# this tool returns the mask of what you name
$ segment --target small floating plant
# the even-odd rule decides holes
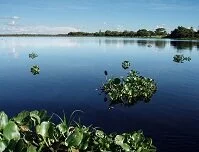
[[[176,55],[173,57],[173,61],[177,63],[184,63],[184,61],[186,61],[190,62],[191,61],[191,57],[184,57],[184,55],[180,54],[182,55]]]
[[[33,59],[39,56],[35,53],[33,51],[30,55],[29,53],[29,58]]]
[[[106,83],[101,87],[102,93],[103,91],[106,95],[108,99],[111,103],[111,105],[121,103],[125,105],[133,105],[139,101],[149,102],[153,95],[156,91],[157,90],[157,86],[154,80],[153,79],[141,76],[138,74],[140,73],[135,70],[130,70],[127,76],[128,77],[114,77],[107,79],[106,78]]]
[[[128,61],[123,61],[122,64],[122,68],[124,69],[128,69],[130,66],[130,62]]]
[[[40,73],[40,69],[38,65],[35,65],[31,67],[31,73],[34,75],[36,75]]]

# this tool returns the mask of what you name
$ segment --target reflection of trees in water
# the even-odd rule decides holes
[[[165,48],[165,47],[167,43],[167,41],[155,41],[155,45],[156,47],[161,49],[162,47],[162,49]]]
[[[180,51],[181,50],[190,50],[190,52],[193,48],[197,48],[198,51],[199,49],[199,42],[197,41],[170,41],[170,45],[172,46],[176,49]]]
[[[159,39],[160,40],[148,39],[106,39],[103,41],[100,40],[99,43],[100,45],[104,43],[104,44],[109,45],[117,45],[115,44],[124,45],[137,45],[141,47],[153,47],[161,49],[164,49],[167,45],[171,44],[169,45],[171,46],[179,52],[183,51],[184,50],[190,50],[190,52],[193,48],[197,48],[198,51],[199,49],[199,41],[178,41],[173,40],[171,41],[167,40],[163,40]]]
[[[148,41],[146,40],[137,40],[137,45],[140,46],[147,46]]]
[[[168,41],[160,40],[137,40],[138,47],[139,46],[146,46],[151,47],[149,46],[154,46],[161,49],[164,49]]]
[[[125,45],[130,44],[135,44],[136,41],[134,40],[123,40],[119,39],[121,40],[113,39],[105,39],[105,42],[104,40],[105,44],[109,44],[107,45],[112,44],[121,44]]]
[[[157,40],[123,40],[119,39],[121,40],[113,39],[105,39],[104,42],[107,45],[114,44],[112,45],[116,44],[129,45],[133,45],[137,44],[139,46],[149,47],[154,46],[158,48],[165,48],[165,47],[168,42],[169,41]],[[99,41],[99,45],[100,44],[103,42]]]

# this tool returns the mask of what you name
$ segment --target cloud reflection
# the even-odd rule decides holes
[[[62,38],[17,38],[19,37],[12,38],[14,37],[8,38],[3,37],[1,38],[0,39],[0,55],[4,55],[6,54],[10,56],[13,56],[14,58],[18,58],[20,53],[20,51],[27,50],[28,52],[28,49],[37,47],[38,48],[47,48],[60,47],[67,48],[76,47],[79,45],[77,41],[77,40],[68,39]]]

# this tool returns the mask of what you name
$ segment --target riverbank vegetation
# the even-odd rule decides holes
[[[101,31],[93,33],[83,32],[70,32],[69,31],[68,36],[93,36],[100,37],[98,36],[111,37],[138,37],[155,38],[165,38],[182,39],[199,39],[199,30],[197,31],[192,28],[187,28],[182,26],[178,26],[177,28],[173,30],[169,33],[170,32],[167,32],[165,28],[158,28],[153,31],[145,29],[140,29],[137,31],[122,31],[124,32],[118,31],[110,31],[108,30],[104,32]]]
[[[0,34],[0,37],[18,37],[16,36],[25,37],[65,37],[69,36],[84,37],[135,37],[154,38],[163,38],[182,39],[199,39],[199,30],[194,30],[194,27],[188,28],[182,26],[178,26],[178,27],[170,32],[166,31],[168,30],[164,28],[158,28],[154,30],[140,29],[136,31],[127,30],[121,31],[113,31],[109,30],[103,31],[99,30],[99,32],[82,32],[84,31],[76,32],[72,32],[60,34],[18,34]]]
[[[118,133],[106,134],[101,130],[91,126],[87,127],[71,120],[68,121],[66,117],[61,118],[55,114],[49,116],[46,111],[38,111],[36,110],[31,112],[27,111],[23,111],[13,118],[9,118],[5,112],[0,112],[0,152],[8,152],[12,151],[19,152],[83,152],[89,151],[98,152],[103,151],[126,152],[130,151],[135,152],[156,152],[156,147],[152,143],[152,139],[145,137],[142,131],[135,131],[130,133],[116,134]],[[58,123],[53,122],[54,115],[60,119],[60,122]]]
[[[192,28],[187,28],[180,26],[179,27],[175,29],[172,31],[170,32],[172,33],[167,36],[169,38],[186,39],[199,39],[199,30],[197,31],[196,31],[191,27]]]
[[[91,33],[87,32],[70,32],[69,31],[68,36],[88,36],[105,37],[163,37],[167,36],[167,33],[165,28],[158,28],[154,31],[153,31],[145,29],[141,29],[136,32],[134,31],[128,31],[126,30],[122,32],[123,31],[113,31],[107,30],[104,32],[101,31],[101,30],[98,32]]]

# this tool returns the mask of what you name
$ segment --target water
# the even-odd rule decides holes
[[[63,111],[69,116],[73,111],[78,109],[85,112],[79,114],[82,123],[88,125],[92,124],[99,127],[103,128],[107,133],[115,131],[120,132],[127,132],[140,129],[144,131],[145,135],[151,137],[160,152],[177,152],[199,151],[199,94],[199,42],[195,41],[172,41],[168,40],[109,38],[25,38],[0,38],[0,109],[12,116],[23,110],[46,109],[51,113],[54,112],[62,115]],[[121,69],[121,62],[128,59],[132,64],[131,68],[135,69],[145,76],[155,79],[158,85],[158,90],[149,103],[140,102],[132,107],[125,107],[121,105],[116,105],[113,109],[109,109],[109,103],[104,101],[104,95],[99,95],[100,92],[96,90],[106,80],[103,73],[106,69],[110,75],[124,75],[128,72]],[[192,57],[191,62],[177,63],[173,62],[173,56],[177,54],[181,54]],[[39,65],[41,71],[39,75],[32,75],[30,68],[34,65]],[[29,59],[28,54],[33,52],[39,55],[36,59]]]

